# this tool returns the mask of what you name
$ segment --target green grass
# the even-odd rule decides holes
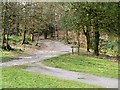
[[[22,37],[14,35],[10,36],[9,39],[10,43],[16,44],[20,44],[22,41]]]
[[[100,59],[83,56],[73,55],[61,55],[63,56],[56,57],[43,61],[43,63],[49,66],[55,67],[58,68],[62,68],[64,69],[73,71],[86,73],[95,75],[100,76],[102,76],[114,78],[118,78],[118,64],[117,62],[113,62],[109,60]]]
[[[14,67],[10,67],[12,68],[3,68],[2,71],[2,88],[101,88],[97,86],[94,86],[78,82],[74,81],[63,80],[48,76],[34,73],[26,71],[22,69]]]
[[[5,62],[10,61],[15,59],[19,59],[21,55],[24,55],[22,54],[26,55],[28,54],[26,54],[22,51],[20,49],[16,49],[11,51],[5,50],[4,50],[1,52],[2,56],[1,54],[0,59],[1,57],[0,62]]]
[[[16,59],[20,59],[18,58],[22,55],[26,56],[24,55],[28,55],[26,54],[21,50],[22,48],[22,47],[19,49],[15,48],[15,50],[7,51],[9,50],[2,50],[0,53],[1,54],[3,55],[0,55],[0,62],[5,62],[10,61]],[[9,44],[15,47],[16,45],[20,45],[22,42],[22,38],[23,37],[19,36],[11,35],[13,36],[9,36]],[[26,40],[30,39],[28,37],[27,36]],[[1,48],[1,43],[0,45],[0,50]]]

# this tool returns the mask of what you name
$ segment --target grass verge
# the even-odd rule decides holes
[[[37,46],[35,46],[35,42],[32,42],[30,38],[30,37],[27,36],[26,39],[26,43],[28,43],[23,45],[21,44],[22,40],[22,37],[20,36],[13,36],[15,35],[9,37],[9,42],[10,46],[15,50],[2,50],[1,47],[1,43],[0,46],[1,51],[0,54],[0,62],[6,62],[17,59],[22,59],[20,58],[26,57],[32,55],[38,51],[36,50],[39,50],[41,45]]]
[[[22,58],[20,57],[23,56],[29,55],[28,54],[19,49],[14,49],[16,50],[7,51],[9,50],[3,50],[2,52],[2,56],[1,54],[0,59],[1,57],[0,62],[7,62],[13,60]]]
[[[93,58],[84,56],[72,55],[61,55],[63,56],[56,57],[43,61],[43,64],[54,67],[59,68],[60,68],[73,71],[86,73],[95,75],[99,76],[103,76],[113,78],[118,78],[118,62],[113,62],[109,60],[101,59]]]
[[[59,79],[44,75],[34,73],[26,71],[22,69],[14,67],[10,67],[12,68],[3,68],[2,71],[2,88],[99,88],[101,87],[86,84],[78,82],[66,80],[63,80]]]

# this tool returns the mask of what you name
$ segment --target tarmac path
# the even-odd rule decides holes
[[[102,77],[89,74],[88,74],[77,72],[70,71],[62,69],[50,67],[44,65],[40,62],[42,61],[49,58],[58,56],[64,54],[71,53],[71,47],[68,45],[66,45],[62,43],[57,41],[47,40],[41,40],[41,41],[45,46],[46,44],[46,48],[42,50],[40,50],[30,57],[27,57],[22,59],[10,61],[8,62],[0,63],[0,67],[5,68],[3,67],[8,67],[16,65],[21,65],[27,63],[33,63],[33,66],[28,67],[24,70],[30,71],[36,73],[47,75],[63,79],[68,80],[72,80],[85,83],[93,85],[101,86],[105,88],[118,88],[118,79]]]

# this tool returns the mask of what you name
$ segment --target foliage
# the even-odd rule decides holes
[[[10,36],[9,39],[10,43],[17,44],[19,43],[19,45],[22,41],[22,37],[14,35]]]
[[[2,3],[2,28],[3,26],[2,35],[2,47],[7,44],[9,44],[6,46],[10,46],[10,43],[7,43],[10,37],[8,36],[13,35],[22,36],[23,45],[25,43],[33,43],[29,41],[33,41],[36,40],[37,44],[39,40],[39,37],[43,34],[44,34],[46,38],[49,34],[53,38],[57,32],[57,28],[59,27],[59,31],[64,31],[65,33],[64,37],[66,41],[70,43],[68,38],[72,38],[68,35],[68,31],[76,33],[77,37],[77,41],[79,45],[79,42],[80,32],[84,34],[86,37],[87,45],[87,51],[89,51],[90,45],[91,43],[93,46],[92,50],[93,49],[97,56],[98,53],[99,55],[99,37],[103,35],[98,34],[102,32],[103,32],[107,35],[113,36],[117,37],[119,35],[120,31],[118,26],[119,20],[118,21],[120,11],[119,8],[119,3],[117,2],[73,2],[61,3],[57,3],[51,2],[53,3],[35,2],[9,2],[5,3]],[[31,40],[30,39],[26,39],[26,36],[32,36]],[[34,39],[34,36],[38,38],[38,39]],[[92,39],[94,39],[93,43]],[[5,38],[3,37],[6,36]]]
[[[120,44],[120,41],[116,40],[106,40],[108,41],[102,40],[100,43],[100,47],[101,53],[102,53],[115,56],[119,56],[119,49],[118,45]]]

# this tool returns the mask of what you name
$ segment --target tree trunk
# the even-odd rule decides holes
[[[66,30],[66,38],[65,38],[67,43],[69,43],[68,36],[68,30]]]
[[[40,34],[39,32],[38,35],[36,46],[38,46]]]
[[[98,30],[95,31],[95,35],[94,48],[94,53],[97,57],[99,54],[99,47],[98,49],[99,43],[99,39],[100,35]]]
[[[87,52],[90,52],[89,48],[90,50],[90,36],[88,28],[87,27],[85,31],[84,27],[83,25],[83,31],[86,38],[86,46]]]
[[[50,27],[49,31],[50,29],[50,37],[53,38],[53,31]]]
[[[7,34],[6,41],[6,49],[9,50],[13,50],[9,44],[9,30],[7,30]]]
[[[44,34],[44,38],[47,39],[47,30]]]
[[[6,42],[6,48],[9,50],[8,38],[8,31],[7,29],[7,33]]]
[[[57,32],[57,40],[59,37],[59,30],[55,31]]]
[[[49,31],[50,29],[51,38],[54,38],[55,36],[55,32],[54,28],[50,28]]]
[[[44,39],[47,39],[48,34],[48,30],[46,29],[45,28],[43,32],[44,36]]]
[[[86,36],[87,44],[86,42],[87,46],[86,44],[87,52],[90,52],[89,48],[90,50],[90,38],[89,31]]]
[[[23,40],[22,44],[25,44],[26,36],[26,30],[24,30],[23,36]]]
[[[2,33],[2,49],[5,49],[5,28]]]
[[[19,36],[19,23],[17,23],[16,28],[16,36]]]
[[[7,17],[6,16],[6,10],[5,11],[4,13],[2,9],[2,14],[1,12],[2,16],[2,22],[4,26],[3,25],[2,36],[2,49],[6,49],[5,42],[6,38],[5,37],[6,23],[7,18],[6,20]],[[6,8],[6,7],[5,5],[5,10]],[[6,5],[6,2],[5,4]]]
[[[33,43],[34,39],[34,33],[30,34],[32,35],[31,40]]]
[[[53,38],[55,38],[55,29],[53,27]]]

